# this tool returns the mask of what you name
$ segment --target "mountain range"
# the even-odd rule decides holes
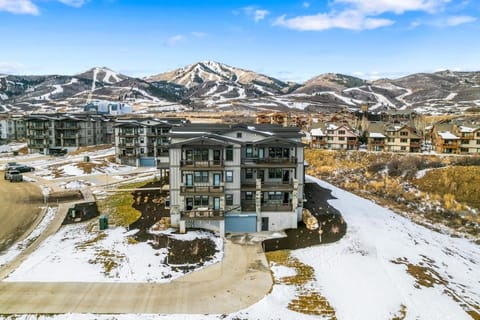
[[[380,111],[390,109],[412,109],[424,113],[449,113],[480,109],[480,72],[462,72],[444,71],[433,73],[417,73],[397,79],[382,79],[370,81],[347,75],[334,73],[322,74],[301,84],[283,81],[270,76],[212,61],[202,61],[168,72],[150,76],[142,79],[121,74],[105,67],[96,67],[76,75],[58,75],[32,76],[0,75],[0,111],[27,111],[44,112],[77,111],[90,101],[98,100],[121,101],[132,104],[137,112],[154,112],[172,110],[249,110],[253,111],[276,110],[333,111],[340,109],[358,110],[363,105],[368,105],[371,111]]]

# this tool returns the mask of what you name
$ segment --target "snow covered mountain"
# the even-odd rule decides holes
[[[347,75],[332,73],[317,76],[301,84],[286,82],[262,74],[212,61],[203,61],[168,72],[141,79],[123,75],[105,67],[96,67],[72,76],[61,75],[29,76],[0,75],[0,110],[15,110],[70,111],[80,108],[90,99],[125,101],[135,105],[161,107],[175,105],[180,109],[212,110],[276,110],[334,111],[340,109],[359,110],[362,105],[368,105],[371,111],[379,111],[391,109],[413,109],[423,113],[449,113],[480,109],[480,72],[457,72],[447,71],[413,74],[397,79],[384,79],[369,81]]]
[[[40,111],[44,112],[67,111],[74,111],[79,110],[90,100],[123,101],[134,104],[143,103],[155,105],[162,105],[176,103],[180,101],[183,95],[167,86],[160,87],[140,79],[127,76],[104,67],[96,67],[72,76],[62,75],[32,76],[20,76],[8,75],[0,76],[0,102],[6,110]]]

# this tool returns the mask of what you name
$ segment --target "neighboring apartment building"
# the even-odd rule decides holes
[[[7,140],[11,140],[16,141],[21,140],[26,138],[26,127],[23,115],[19,114],[12,114],[6,113],[0,115],[0,140],[6,141]]]
[[[50,154],[59,149],[75,150],[78,147],[113,143],[113,118],[94,114],[33,114],[25,117],[25,121],[27,133],[27,143],[29,152],[38,152],[46,154]]]
[[[434,150],[439,153],[466,154],[480,154],[480,124],[474,124],[476,123],[468,124],[443,123],[441,124],[437,124],[432,127],[431,133],[431,137]]]
[[[175,127],[171,129],[170,162],[170,201],[172,226],[179,226],[181,231],[189,227],[197,227],[224,232],[247,232],[283,230],[289,228],[295,228],[302,215],[304,179],[304,145],[300,143],[301,135],[299,128],[274,125],[252,125],[188,124],[181,127]]]
[[[340,124],[329,123],[325,124],[321,124],[316,128],[315,128],[310,131],[311,137],[311,148],[321,148],[335,150],[354,150],[358,149],[359,145],[359,136],[358,131],[354,129],[347,124]]]
[[[140,118],[131,118],[127,119],[118,119],[115,128],[115,139],[116,159],[117,163],[134,166],[148,166],[167,169],[169,164],[169,156],[168,147],[170,143],[169,133],[172,127],[184,124],[187,120],[174,118],[166,119]]]
[[[368,139],[367,148],[370,151],[406,152],[421,152],[422,136],[418,133],[414,127],[406,124],[395,124],[380,122],[369,122],[367,130],[368,134],[367,135]]]

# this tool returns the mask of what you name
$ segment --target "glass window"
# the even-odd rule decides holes
[[[207,196],[195,196],[194,199],[194,205],[197,207],[208,207],[209,203],[209,197]]]
[[[225,174],[225,181],[228,182],[233,182],[233,171],[226,171]]]
[[[246,148],[246,157],[249,158],[253,157],[253,146],[251,145],[247,145]]]
[[[400,132],[400,135],[403,136],[408,136],[408,131],[404,131]]]
[[[340,135],[345,135],[345,130],[339,130],[338,133]]]
[[[242,138],[242,133],[241,132],[237,132],[237,135],[236,133],[237,138]]]
[[[225,201],[226,205],[230,206],[233,205],[233,194],[226,194],[225,197]]]
[[[233,148],[230,147],[226,149],[226,161],[233,161]]]
[[[245,192],[245,200],[253,200],[253,192]]]
[[[249,168],[248,167],[245,171],[245,178],[248,179],[253,179],[253,169]]]
[[[400,141],[402,143],[407,143],[408,141],[409,140],[405,138],[401,138]]]
[[[270,168],[269,167],[268,172],[269,179],[281,179],[282,177],[282,169],[280,168]]]
[[[208,171],[195,171],[194,174],[194,182],[197,183],[208,183]]]

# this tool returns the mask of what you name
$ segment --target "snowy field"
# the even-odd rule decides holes
[[[63,226],[56,234],[46,239],[42,245],[33,253],[12,273],[4,281],[41,282],[169,282],[185,274],[174,267],[164,264],[169,249],[163,248],[156,251],[149,243],[141,242],[136,243],[129,241],[129,237],[139,230],[133,230],[127,231],[123,226],[102,231],[89,231],[92,227],[92,223],[82,223],[80,224]],[[210,233],[197,231],[191,231],[184,235],[169,235],[180,240],[191,240],[197,238],[210,238],[216,245],[217,252],[212,260],[205,262],[201,268],[221,261],[223,254],[223,241]]]
[[[445,320],[473,319],[474,312],[480,314],[480,247],[465,239],[455,238],[430,230],[369,201],[337,188],[314,178],[309,179],[332,191],[332,195],[338,199],[329,200],[330,204],[342,213],[348,225],[346,237],[336,243],[291,251],[291,256],[314,268],[315,281],[308,283],[312,288],[326,298],[335,311],[337,319],[344,320],[408,319]],[[49,316],[18,316],[14,319],[28,320],[33,319],[70,319],[127,320],[188,319],[282,319],[290,320],[311,319],[331,319],[327,317],[305,315],[289,310],[289,303],[296,298],[296,291],[294,286],[276,282],[270,294],[257,303],[246,309],[229,315],[101,315],[73,314]],[[294,275],[296,270],[280,265],[271,265],[276,280]]]

